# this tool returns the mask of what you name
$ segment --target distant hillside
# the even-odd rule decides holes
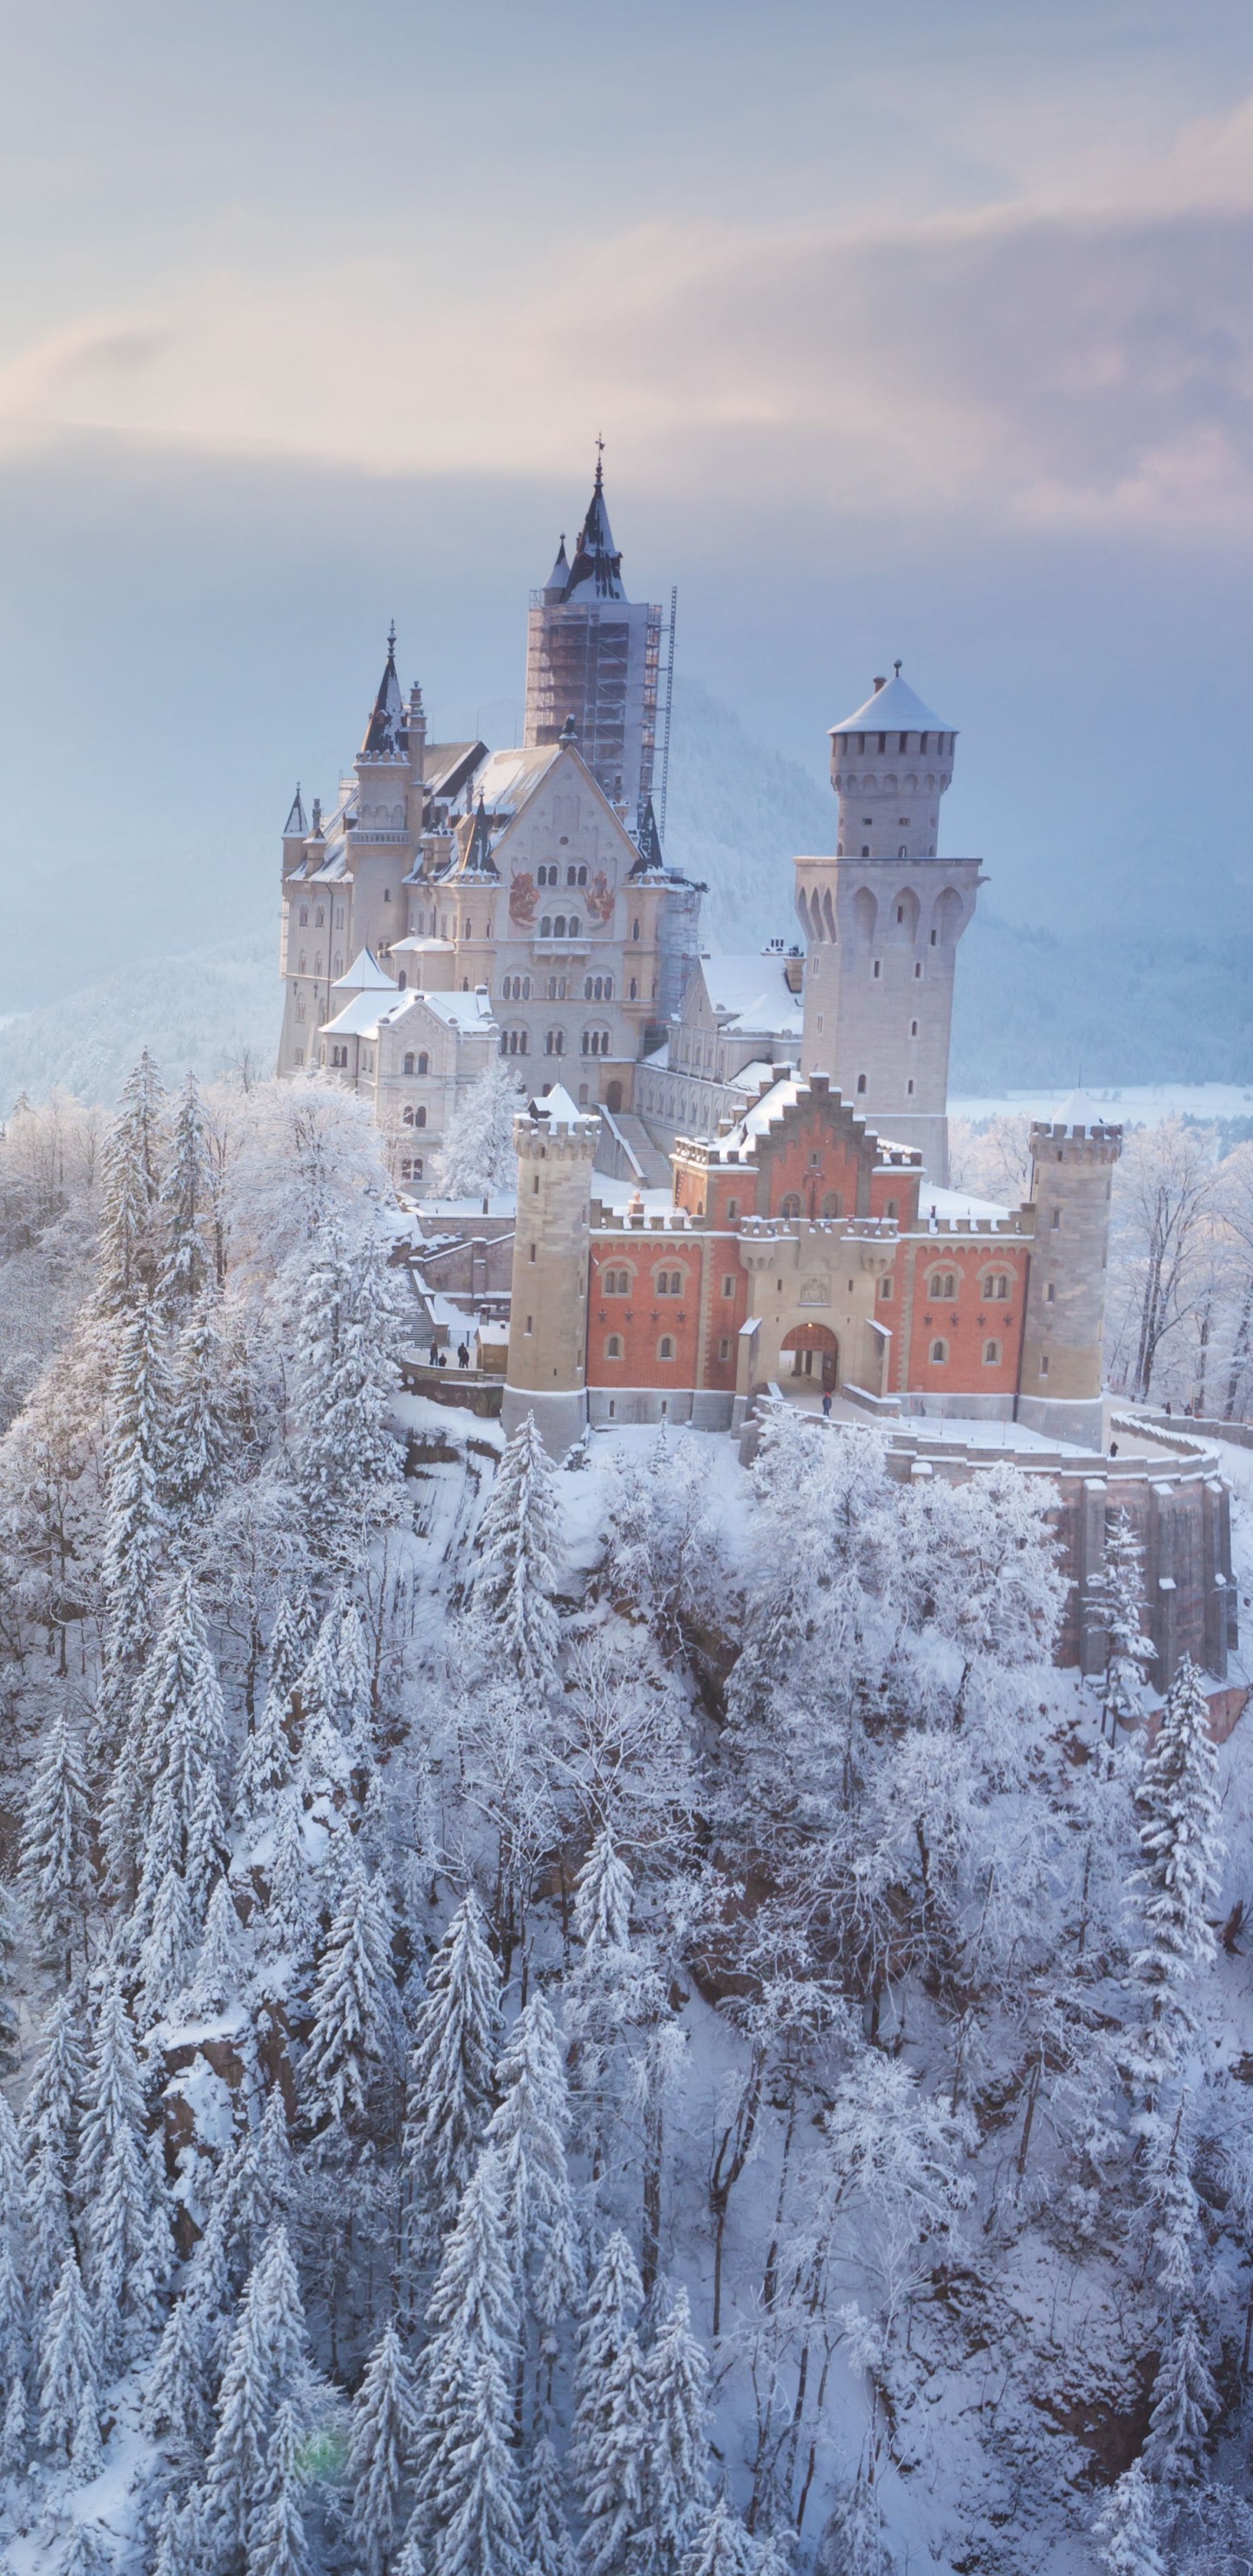
[[[707,945],[722,952],[752,951],[774,936],[800,937],[794,907],[791,861],[799,853],[834,849],[835,796],[801,766],[754,740],[732,709],[709,695],[696,681],[676,679],[666,838],[666,858],[709,886],[702,917]]]
[[[259,1072],[271,1072],[277,1049],[281,1002],[277,973],[277,932],[264,938],[227,943],[175,957],[144,960],[93,985],[0,1026],[0,1114],[7,1114],[21,1091],[37,1099],[59,1084],[86,1099],[111,1102],[143,1046],[149,1046],[168,1085],[176,1083],[189,1068],[209,1080],[250,1057]]]

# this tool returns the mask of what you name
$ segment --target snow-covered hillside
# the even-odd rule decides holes
[[[6,1115],[21,1093],[40,1101],[58,1086],[92,1102],[114,1103],[131,1066],[146,1045],[175,1082],[189,1069],[204,1081],[249,1064],[255,1074],[268,1075],[274,1063],[281,1012],[276,929],[273,938],[228,942],[172,957],[146,958],[94,985],[0,1025],[0,1115]]]

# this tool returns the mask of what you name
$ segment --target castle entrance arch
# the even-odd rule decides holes
[[[791,1375],[797,1378],[818,1379],[824,1392],[833,1392],[837,1387],[839,1350],[837,1335],[827,1326],[818,1322],[808,1322],[793,1327],[784,1337],[781,1344],[781,1354],[790,1354],[792,1359]]]

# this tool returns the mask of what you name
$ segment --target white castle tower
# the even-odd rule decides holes
[[[1032,1199],[1036,1213],[1026,1299],[1018,1416],[1027,1425],[1050,1436],[1102,1449],[1103,1354],[1112,1173],[1122,1149],[1122,1128],[1108,1124],[1077,1094],[1060,1110],[1056,1123],[1032,1125]]]
[[[599,1115],[582,1114],[563,1087],[557,1085],[516,1118],[513,1133],[519,1156],[508,1369],[500,1417],[507,1437],[532,1412],[549,1453],[560,1457],[580,1438],[587,1420],[586,1359],[591,1177],[600,1131]]]
[[[940,801],[951,780],[956,730],[925,705],[902,678],[898,662],[892,680],[876,679],[871,697],[831,731],[833,785],[839,799],[836,854],[796,860],[796,900],[808,947],[801,1068],[807,1077],[820,1070],[882,1136],[922,1149],[927,1177],[942,1185],[947,1177],[947,1086],[956,945],[974,913],[980,876],[978,859],[938,857]]]

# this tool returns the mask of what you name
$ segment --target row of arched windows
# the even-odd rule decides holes
[[[589,1000],[608,1000],[613,998],[614,980],[612,974],[586,977],[584,988],[584,999]]]
[[[415,1055],[411,1052],[404,1054],[402,1070],[405,1075],[412,1075],[416,1073],[420,1076],[425,1076],[429,1070],[429,1055],[424,1051]]]
[[[927,1294],[935,1302],[952,1302],[958,1297],[963,1281],[963,1275],[954,1271],[936,1269],[929,1274],[927,1282]],[[1011,1292],[1010,1275],[1003,1271],[991,1271],[982,1275],[979,1282],[979,1295],[982,1302],[1006,1301]]]
[[[556,887],[561,879],[557,863],[541,864],[537,872],[537,881],[540,887]],[[588,868],[585,864],[567,866],[565,881],[567,887],[585,887],[588,882]]]
[[[936,1337],[931,1342],[929,1352],[930,1363],[934,1365],[945,1365],[950,1356],[950,1344],[945,1337]],[[984,1341],[982,1352],[982,1363],[987,1366],[1000,1366],[1002,1358],[1002,1345],[998,1339],[990,1338]]]
[[[612,1332],[606,1338],[604,1345],[604,1357],[607,1362],[620,1362],[624,1357],[624,1346],[622,1336]],[[656,1358],[660,1363],[673,1362],[676,1356],[676,1347],[673,1335],[660,1336],[656,1345]]]
[[[424,1129],[427,1124],[427,1110],[425,1106],[405,1106],[402,1123],[406,1126]]]
[[[576,914],[569,915],[559,914],[554,916],[544,915],[541,919],[539,933],[541,939],[578,938],[581,934],[580,917]]]
[[[326,915],[324,906],[320,905],[315,906],[313,926],[319,928],[325,926]],[[303,903],[299,908],[299,927],[307,927],[309,923],[309,906]],[[344,925],[344,917],[343,906],[338,906],[335,911],[334,927],[341,930]]]
[[[600,1273],[598,1284],[600,1293],[606,1296],[629,1296],[632,1292],[635,1276],[633,1269],[610,1267]],[[658,1295],[679,1297],[685,1293],[686,1270],[677,1268],[659,1268],[653,1274],[653,1292]]]

